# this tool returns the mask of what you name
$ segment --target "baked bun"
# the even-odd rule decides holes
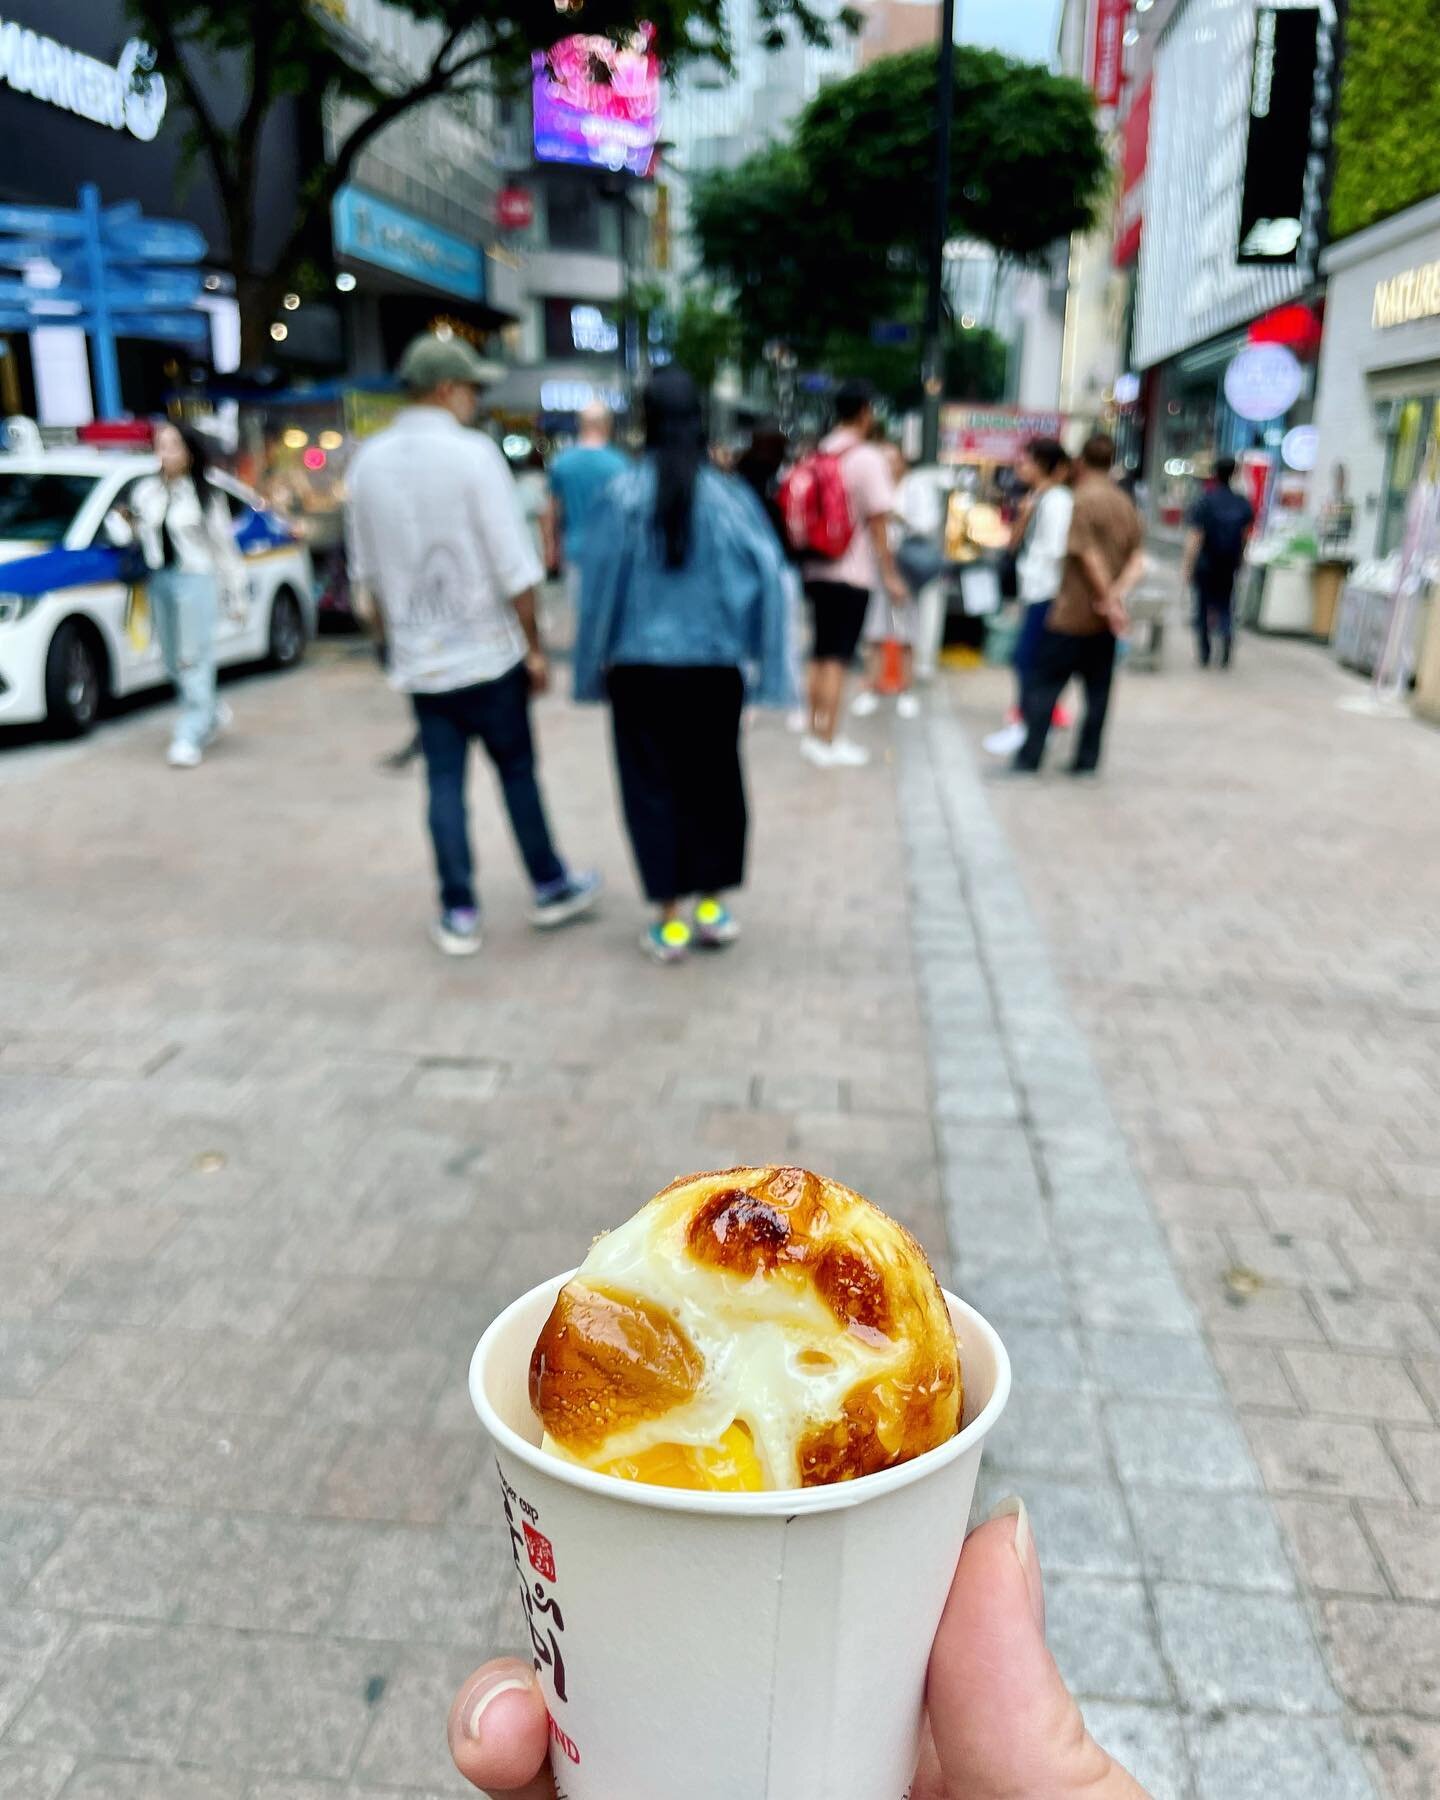
[[[899,1225],[855,1192],[800,1168],[736,1168],[677,1179],[616,1230],[601,1237],[561,1292],[534,1348],[529,1393],[551,1452],[607,1474],[661,1485],[729,1491],[804,1487],[860,1477],[908,1460],[948,1440],[959,1428],[963,1392],[954,1330],[936,1278],[920,1245]]]

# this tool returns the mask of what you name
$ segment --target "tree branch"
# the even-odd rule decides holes
[[[232,235],[236,213],[236,176],[229,159],[229,145],[225,135],[208,106],[181,49],[168,6],[163,4],[147,11],[146,29],[153,32],[167,71],[173,70],[186,108],[192,116],[197,134],[211,164],[216,184]],[[232,242],[229,247],[231,259],[238,267],[248,256],[250,245]]]

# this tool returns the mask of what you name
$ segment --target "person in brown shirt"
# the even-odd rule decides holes
[[[1025,698],[1026,738],[1012,765],[1016,772],[1034,774],[1040,768],[1054,709],[1068,680],[1078,674],[1085,688],[1085,709],[1069,773],[1090,776],[1097,768],[1115,661],[1117,638],[1129,627],[1124,598],[1144,570],[1143,529],[1135,506],[1108,477],[1116,454],[1113,438],[1098,432],[1087,440],[1074,466],[1075,496],[1060,587],[1049,611]]]

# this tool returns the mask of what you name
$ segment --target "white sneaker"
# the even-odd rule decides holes
[[[816,767],[827,768],[834,765],[834,746],[825,742],[811,733],[807,733],[801,738],[800,747],[801,757]]]
[[[921,712],[921,704],[917,695],[907,691],[898,696],[896,704],[897,718],[911,720],[919,717]]]
[[[479,951],[482,942],[478,912],[474,909],[448,909],[430,927],[431,940],[444,955],[459,957],[472,955]]]
[[[851,703],[850,710],[853,716],[860,718],[869,717],[878,711],[880,704],[880,698],[872,689],[862,688],[855,695]]]
[[[867,765],[871,759],[869,751],[850,740],[837,738],[829,747],[831,765],[838,767],[859,767]]]
[[[1024,722],[1017,721],[1006,725],[983,738],[983,747],[989,754],[999,757],[1013,755],[1024,743],[1028,734]]]
[[[166,754],[167,763],[173,768],[193,768],[202,764],[203,754],[201,748],[184,740],[175,740],[170,745]]]

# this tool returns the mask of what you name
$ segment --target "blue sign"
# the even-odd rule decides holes
[[[483,247],[443,229],[348,183],[338,190],[331,209],[335,252],[467,300],[480,302],[485,294]]]

